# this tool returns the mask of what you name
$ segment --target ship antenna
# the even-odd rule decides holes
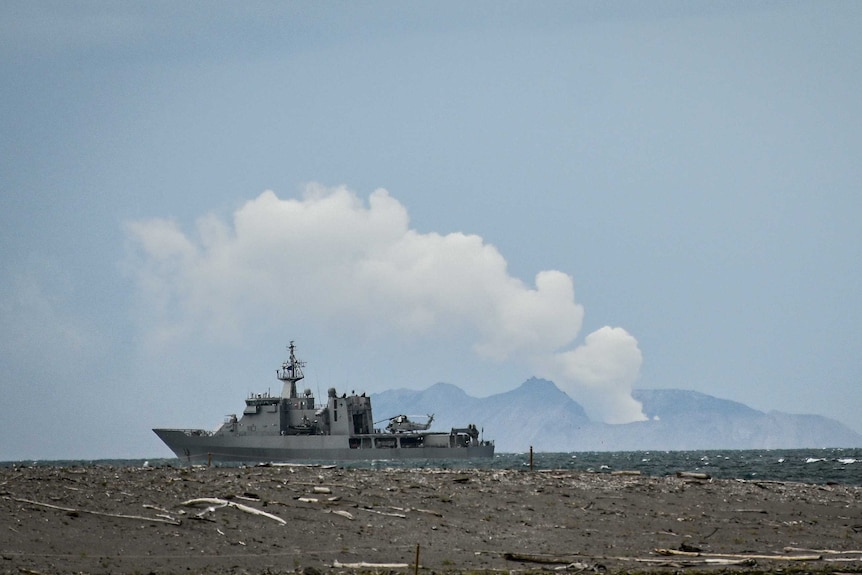
[[[289,360],[284,362],[281,369],[277,371],[277,377],[284,382],[282,393],[282,397],[286,396],[285,391],[288,392],[287,397],[292,398],[297,398],[296,382],[304,378],[302,369],[305,365],[305,362],[298,360],[295,355],[295,347],[294,342],[292,339],[288,348],[290,353]]]

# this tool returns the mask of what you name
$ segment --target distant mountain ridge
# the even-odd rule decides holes
[[[773,411],[765,413],[740,403],[693,391],[670,389],[635,390],[632,395],[641,402],[648,421],[614,425],[591,421],[582,406],[548,380],[531,378],[515,389],[483,398],[472,397],[453,384],[438,383],[424,390],[398,389],[371,395],[375,416],[380,422],[397,415],[435,415],[433,429],[441,430],[473,423],[482,429],[484,438],[495,440],[498,452],[521,452],[533,447],[536,451],[555,452],[590,451],[817,448],[862,446],[862,436],[837,421],[819,415],[795,415]]]

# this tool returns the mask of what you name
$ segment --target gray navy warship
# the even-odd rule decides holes
[[[390,418],[385,429],[375,429],[370,397],[353,393],[339,396],[334,388],[329,388],[326,404],[317,404],[310,390],[306,389],[301,395],[297,393],[297,382],[304,378],[302,369],[306,364],[296,358],[294,342],[290,341],[289,358],[275,374],[283,383],[281,395],[251,394],[246,400],[242,416],[228,415],[218,430],[161,428],[153,430],[179,458],[193,463],[222,462],[265,462],[488,458],[494,455],[494,442],[482,440],[475,424],[440,432],[429,431],[434,415],[424,423],[413,422],[405,414]]]

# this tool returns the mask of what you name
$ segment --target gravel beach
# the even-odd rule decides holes
[[[862,572],[862,488],[840,485],[811,485],[787,482],[719,480],[690,475],[661,477],[565,471],[397,469],[379,470],[316,466],[276,466],[216,468],[73,466],[0,467],[0,573],[135,573],[148,574],[225,573],[427,573],[520,572],[550,570],[593,572]]]

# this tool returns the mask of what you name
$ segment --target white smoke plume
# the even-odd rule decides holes
[[[539,368],[546,377],[555,381],[576,383],[578,390],[577,398],[594,411],[603,415],[604,421],[611,423],[624,423],[646,419],[642,411],[642,405],[631,396],[632,385],[637,380],[642,362],[642,355],[635,338],[621,328],[612,328],[606,326],[587,335],[584,344],[572,350],[539,357]]]
[[[639,404],[629,395],[642,363],[636,340],[620,328],[603,328],[587,336],[584,344],[568,351],[582,327],[583,307],[576,303],[572,278],[557,270],[539,272],[532,287],[507,273],[507,263],[497,249],[476,235],[420,233],[410,228],[407,209],[382,188],[371,193],[366,204],[349,189],[309,185],[302,199],[280,199],[269,190],[237,209],[230,225],[211,215],[198,220],[195,235],[187,235],[171,220],[148,220],[128,223],[127,234],[136,257],[133,268],[144,306],[141,316],[150,344],[163,345],[190,337],[231,338],[253,323],[302,319],[323,322],[338,320],[365,327],[365,331],[419,337],[440,337],[455,331],[471,335],[477,355],[497,361],[527,361],[579,401],[596,416],[615,423],[644,419]]]

